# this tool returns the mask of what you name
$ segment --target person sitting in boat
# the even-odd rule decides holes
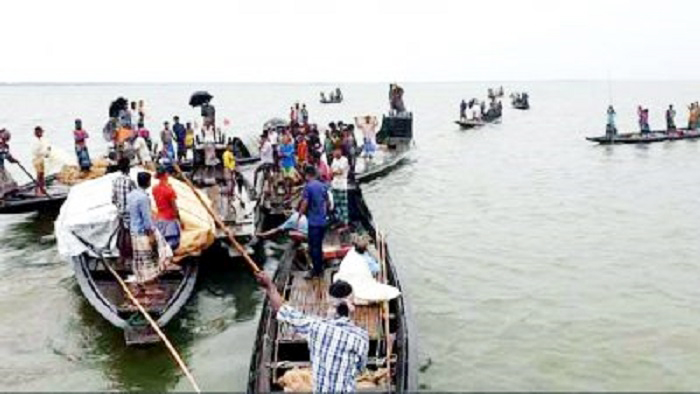
[[[355,309],[352,295],[353,290],[351,285],[343,281],[337,281],[328,288],[334,304],[333,317],[328,319],[306,315],[302,312],[287,304],[274,283],[265,272],[259,271],[255,275],[258,282],[265,291],[273,311],[275,311],[278,322],[285,323],[292,327],[294,331],[306,339],[310,354],[312,377],[312,392],[317,393],[329,393],[334,392],[351,393],[356,391],[356,378],[366,368],[369,348],[369,336],[366,330],[357,326],[351,318]]]
[[[342,97],[342,93],[340,89],[341,88],[336,88],[336,93],[335,98],[338,102],[342,101],[343,95]]]
[[[36,174],[36,195],[47,195],[45,177],[46,159],[48,159],[51,152],[51,146],[47,139],[43,137],[45,131],[39,126],[34,128],[35,138],[35,142],[32,150],[33,162]]]
[[[77,159],[81,171],[85,172],[89,172],[92,166],[88,150],[86,143],[87,138],[89,137],[87,132],[82,128],[82,121],[79,119],[75,119],[75,129],[73,133],[74,136],[75,148]]]
[[[321,100],[320,98],[321,102],[327,102],[327,100],[324,92],[321,92],[320,94]]]
[[[158,288],[157,283],[158,278],[173,255],[172,250],[154,223],[152,217],[151,200],[147,192],[151,185],[151,174],[142,172],[137,175],[137,188],[131,191],[127,196],[127,208],[129,212],[131,240],[133,249],[132,264],[133,277],[128,278],[127,282],[136,283],[136,292],[140,293],[145,291],[147,296],[157,296],[163,292]]]
[[[467,112],[466,114],[467,108],[467,104],[465,100],[463,99],[460,104],[460,121],[464,121],[463,122],[467,120]]]
[[[673,106],[674,105],[669,105],[669,107],[666,111],[666,119],[667,131],[670,132],[676,131],[676,126],[675,122],[676,112]]]
[[[615,123],[616,113],[614,108],[611,104],[607,110],[606,134],[610,139],[614,138],[617,133],[616,122]]]
[[[5,166],[5,162],[16,163],[16,161],[10,153],[9,142],[11,138],[11,134],[8,130],[4,129],[0,129],[0,198],[17,191],[19,187]]]
[[[156,205],[157,211],[155,218],[155,225],[165,239],[173,252],[179,248],[181,238],[182,224],[183,222],[180,217],[180,213],[177,203],[177,196],[172,186],[169,182],[169,178],[167,170],[164,166],[158,166],[156,173],[156,178],[160,181],[157,185],[153,187],[152,194]]]
[[[130,219],[127,204],[127,195],[137,187],[129,176],[130,168],[130,162],[128,158],[123,157],[118,160],[117,168],[119,172],[118,176],[112,181],[112,196],[111,200],[117,209],[117,221],[118,225],[117,234],[117,247],[119,251],[119,257],[122,263],[131,260],[132,255],[132,251],[130,229]]]
[[[256,234],[256,236],[262,239],[267,239],[272,238],[282,233],[286,233],[299,240],[305,241],[308,236],[308,221],[305,215],[301,214],[296,210],[293,210],[291,214],[287,218],[284,223],[270,230]]]

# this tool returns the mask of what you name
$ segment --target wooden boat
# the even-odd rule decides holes
[[[28,213],[38,211],[57,211],[65,201],[68,195],[69,187],[58,183],[52,175],[46,179],[46,187],[48,195],[37,195],[35,188],[35,183],[30,183],[20,187],[19,190],[6,196],[0,200],[0,214],[15,214]]]
[[[512,105],[514,109],[523,110],[529,110],[530,108],[529,101],[527,100],[514,100],[512,103]]]
[[[334,100],[328,99],[321,99],[320,102],[322,104],[337,104],[342,103],[343,100],[342,97],[338,99],[332,99]]]
[[[589,141],[605,145],[620,144],[646,144],[658,142],[694,139],[700,138],[700,131],[680,130],[670,132],[666,131],[653,131],[647,134],[637,133],[618,134],[613,137],[608,136],[590,137],[585,137]]]
[[[248,385],[248,393],[264,393],[283,390],[277,380],[292,368],[310,368],[310,358],[307,342],[292,331],[290,327],[277,321],[268,301],[265,300],[251,360]],[[324,256],[328,263],[322,279],[308,281],[303,278],[307,261],[295,247],[289,246],[283,257],[274,279],[279,291],[291,305],[310,315],[325,316],[330,305],[326,295],[332,275],[337,269],[338,261],[350,247],[337,233],[330,232],[324,245]],[[409,336],[408,316],[404,298],[400,297],[389,302],[389,321],[392,355],[390,362],[390,379],[389,386],[378,387],[372,392],[408,392],[417,389],[415,372],[414,353]],[[387,337],[381,303],[362,306],[358,305],[353,316],[355,323],[367,330],[370,338],[368,369],[374,371],[385,367]],[[349,190],[349,207],[352,220],[376,242],[376,233],[371,215],[363,200],[360,188]],[[387,283],[401,289],[401,285],[394,265],[387,252]]]
[[[159,338],[140,313],[127,298],[120,285],[104,264],[110,264],[122,279],[126,279],[132,271],[124,265],[119,265],[116,258],[94,258],[86,253],[73,258],[73,266],[76,279],[82,293],[95,310],[114,326],[123,330],[127,345],[138,345],[159,342]],[[159,327],[163,327],[174,318],[186,303],[194,291],[199,269],[197,259],[190,258],[183,261],[180,270],[168,270],[160,277],[158,287],[165,295],[154,298],[154,302],[143,303],[145,308],[157,323]]]
[[[494,123],[500,123],[502,118],[500,116],[487,120],[477,120],[455,121],[455,124],[459,125],[461,129],[467,130],[470,129],[478,128]]]
[[[387,155],[382,162],[375,161],[360,168],[355,174],[355,179],[357,183],[366,183],[385,175],[390,172],[405,161],[409,155],[411,150],[410,143],[401,147],[398,147],[392,151],[387,153]],[[356,159],[358,163],[364,160],[364,159],[360,157]],[[356,163],[356,169],[358,167]]]

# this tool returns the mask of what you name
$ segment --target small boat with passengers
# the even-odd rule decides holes
[[[369,338],[369,354],[366,369],[357,379],[359,391],[404,393],[416,390],[415,358],[406,303],[403,294],[387,301],[362,304],[358,303],[352,316],[355,324],[367,331]],[[248,393],[262,393],[288,391],[309,391],[311,387],[290,386],[290,381],[301,379],[310,385],[310,372],[311,362],[307,341],[294,332],[290,326],[277,320],[270,303],[267,299],[264,304],[251,359],[248,386]],[[328,289],[339,269],[340,262],[352,247],[344,236],[337,231],[330,231],[324,242],[323,251],[326,268],[321,278],[309,280],[303,278],[309,263],[305,248],[294,242],[288,243],[273,280],[288,304],[310,316],[325,317],[331,305]],[[350,216],[357,233],[363,233],[371,239],[370,251],[376,251],[384,265],[379,275],[383,283],[401,291],[401,284],[394,264],[368,209],[358,187],[348,191]],[[360,293],[356,287],[356,296]]]
[[[646,133],[636,133],[612,134],[596,137],[586,137],[586,140],[604,145],[625,144],[647,144],[668,141],[687,140],[700,139],[700,130],[691,130],[679,129],[674,131],[668,131],[664,130],[660,131],[653,131]]]
[[[112,202],[112,181],[119,175],[112,173],[97,179],[84,182],[73,187],[55,223],[55,233],[60,257],[71,264],[78,285],[88,303],[107,321],[124,332],[125,341],[129,345],[139,345],[157,342],[159,338],[123,288],[133,275],[131,264],[120,257],[117,245],[118,229],[117,208]],[[177,195],[179,213],[183,223],[183,228],[180,245],[167,262],[158,261],[164,265],[156,283],[145,286],[145,294],[135,296],[159,327],[163,327],[176,317],[193,293],[198,276],[200,260],[198,256],[214,242],[215,225],[193,192],[181,182],[171,178],[169,182]],[[132,170],[131,178],[135,177],[137,170]]]

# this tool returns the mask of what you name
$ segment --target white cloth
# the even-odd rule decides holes
[[[279,136],[278,132],[274,130],[270,130],[268,134],[269,142],[270,140],[271,144],[276,145],[279,143]]]
[[[260,155],[262,164],[274,164],[273,148],[271,143],[268,138],[268,140],[264,141],[262,146],[260,150]]]
[[[37,138],[35,140],[32,148],[32,152],[33,160],[38,160],[40,159],[42,160],[47,159],[50,151],[50,144],[47,139],[42,137],[41,139]]]
[[[348,188],[348,178],[349,166],[348,159],[342,155],[341,158],[334,158],[331,166],[331,170],[333,173],[333,178],[331,184],[332,189],[345,190]],[[336,171],[342,171],[342,174],[336,174]]]
[[[208,127],[203,130],[204,135],[203,140],[204,143],[216,143],[215,133],[215,129],[212,127]]]
[[[395,287],[377,282],[372,275],[364,257],[356,252],[353,247],[346,255],[341,262],[339,270],[334,277],[334,281],[342,280],[349,283],[352,287],[355,298],[358,303],[367,302],[375,302],[391,300],[397,297],[402,293]]]
[[[139,164],[144,164],[152,162],[152,157],[148,148],[148,145],[143,137],[139,136],[134,142],[133,148],[135,152],[137,160],[138,160]]]

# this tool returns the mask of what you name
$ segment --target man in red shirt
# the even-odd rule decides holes
[[[156,205],[157,211],[155,223],[158,229],[172,249],[173,253],[177,250],[180,244],[181,234],[181,223],[180,216],[176,201],[177,196],[172,186],[169,182],[169,177],[164,167],[159,166],[155,175],[159,179],[159,183],[153,188],[152,192]]]

